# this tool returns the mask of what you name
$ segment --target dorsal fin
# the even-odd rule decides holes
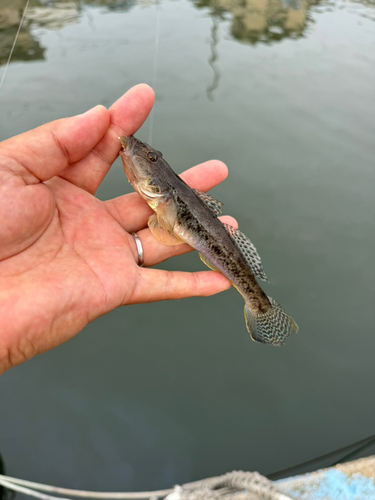
[[[193,190],[205,205],[216,215],[218,215],[222,213],[222,209],[221,208],[223,204],[219,201],[208,194],[204,192],[195,189]]]
[[[240,231],[234,227],[227,224],[223,223],[223,225],[236,244],[252,271],[255,277],[268,282],[268,280],[264,272],[262,264],[261,259],[255,247],[249,239]]]

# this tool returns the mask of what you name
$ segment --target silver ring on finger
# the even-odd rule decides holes
[[[132,235],[134,238],[136,245],[138,256],[138,265],[139,267],[143,267],[144,261],[144,253],[142,244],[139,237],[136,233],[132,233]]]

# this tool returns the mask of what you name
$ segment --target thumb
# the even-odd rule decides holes
[[[18,169],[12,168],[12,172],[24,177],[27,184],[50,179],[72,164],[84,158],[102,138],[107,130],[110,122],[109,112],[104,106],[98,105],[85,113],[51,122],[5,141],[0,144],[0,156],[13,161],[4,163],[13,165],[18,163]]]

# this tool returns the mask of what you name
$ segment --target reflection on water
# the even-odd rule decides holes
[[[207,91],[208,99],[213,100],[213,91],[217,88],[220,76],[217,64],[218,25],[220,20],[231,19],[230,32],[234,38],[254,44],[260,42],[266,43],[279,41],[285,38],[298,38],[302,36],[310,20],[309,12],[313,6],[322,6],[329,8],[334,5],[327,2],[321,3],[320,0],[193,0],[193,4],[198,8],[209,8],[213,21],[210,43],[211,55],[208,62],[213,71],[213,80]],[[12,55],[12,61],[43,59],[45,48],[41,46],[38,39],[32,32],[32,27],[42,27],[50,29],[59,29],[69,24],[78,22],[84,13],[86,5],[105,8],[110,11],[125,12],[136,4],[147,7],[155,4],[155,0],[85,0],[77,1],[55,0],[31,0]],[[0,0],[0,65],[4,64],[7,60],[17,32],[25,5],[25,0]],[[337,8],[345,9],[360,16],[375,20],[375,0],[337,0],[335,4]]]
[[[213,102],[213,96],[214,90],[218,87],[219,83],[220,76],[220,72],[216,62],[218,58],[217,46],[218,42],[218,20],[217,16],[213,16],[213,23],[211,31],[211,41],[210,43],[211,55],[208,61],[211,68],[213,72],[213,79],[211,84],[206,90],[208,98]]]
[[[198,7],[211,7],[213,15],[221,17],[225,20],[227,12],[232,14],[231,33],[236,39],[252,43],[263,42],[277,41],[287,37],[296,38],[301,36],[306,27],[308,19],[308,12],[311,5],[318,4],[318,0],[196,0],[194,4]]]
[[[32,27],[42,27],[50,29],[60,29],[68,24],[77,23],[83,14],[85,4],[101,7],[105,7],[109,10],[122,12],[128,10],[135,4],[135,0],[82,0],[79,2],[60,0],[51,1],[45,0],[31,0],[24,19],[12,56],[11,61],[20,61],[39,60],[44,59],[45,48],[41,46],[38,39],[32,32]],[[24,8],[26,4],[26,0],[0,0],[0,65],[6,64],[21,21]],[[152,2],[148,0],[139,2],[149,6]]]
[[[84,3],[87,4],[106,7],[108,10],[113,11],[123,12],[128,10],[135,4],[141,4],[146,6],[155,3],[153,0],[141,0],[137,1],[133,0],[85,0]]]
[[[211,55],[208,62],[213,71],[213,79],[206,91],[208,98],[213,101],[214,90],[219,86],[220,72],[217,64],[218,54],[217,47],[219,40],[218,28],[220,20],[225,21],[229,12],[232,17],[230,30],[235,39],[252,43],[278,41],[286,37],[295,38],[302,36],[307,24],[309,7],[313,4],[317,5],[320,0],[194,0],[195,6],[199,8],[208,7],[213,21],[211,32],[210,45]]]
[[[0,0],[0,65],[5,64],[8,58],[20,24],[25,3],[24,0]],[[32,60],[43,59],[45,50],[33,36],[30,32],[30,27],[29,23],[25,21],[19,33],[12,57],[12,61],[26,60],[24,61]]]
[[[41,5],[29,8],[26,13],[25,19],[29,24],[38,26],[40,27],[45,26],[51,29],[59,29],[69,24],[77,22],[80,17],[80,13],[78,5],[72,2],[55,2],[52,4],[49,3],[45,5],[41,4]]]
[[[329,8],[333,7],[333,3],[316,0],[194,0],[194,4],[199,8],[204,7],[210,7],[212,16],[227,19],[228,12],[231,16],[231,26],[230,31],[234,38],[254,44],[258,42],[270,43],[287,38],[298,38],[302,36],[310,20],[309,13],[312,7],[320,5]],[[336,1],[335,5],[350,12],[354,11],[356,6],[365,7],[366,11],[355,12],[361,16],[375,20],[375,0],[346,0],[342,2]]]

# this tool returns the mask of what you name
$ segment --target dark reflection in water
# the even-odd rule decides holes
[[[123,12],[129,10],[136,2],[133,0],[86,0],[85,3],[88,4],[94,5],[103,6],[107,7],[108,10],[113,11],[118,11]],[[155,3],[150,1],[149,3]]]
[[[218,17],[213,15],[213,23],[211,31],[211,41],[210,43],[211,55],[208,61],[211,68],[213,72],[213,79],[211,85],[207,89],[207,94],[208,98],[212,101],[214,100],[213,96],[214,90],[218,87],[219,83],[220,76],[220,72],[216,62],[218,58],[217,46],[218,42]]]
[[[276,42],[286,38],[297,39],[301,37],[312,20],[310,14],[311,8],[320,6],[329,9],[336,7],[347,10],[353,13],[356,6],[365,8],[357,12],[358,15],[375,21],[375,0],[338,0],[334,1],[308,0],[193,0],[194,5],[198,8],[211,8],[211,16],[226,20],[230,15],[231,23],[230,32],[234,38],[254,44],[261,42],[265,43]]]
[[[301,37],[309,21],[309,8],[313,5],[318,5],[320,0],[197,0],[193,3],[199,8],[204,7],[208,7],[212,9],[212,15],[225,19],[228,13],[232,14],[231,33],[234,38],[254,44],[260,42],[268,43],[281,40],[286,37],[293,38]]]
[[[25,3],[23,0],[0,0],[0,65],[5,64],[8,58],[20,24]],[[34,38],[30,32],[30,23],[24,22],[19,34],[12,56],[12,61],[18,61],[39,60],[44,58],[44,48],[40,46],[38,40]]]
[[[136,2],[133,0],[82,0],[78,2],[59,0],[52,1],[32,0],[30,2],[15,45],[11,60],[12,62],[19,61],[41,60],[44,59],[45,48],[41,46],[38,39],[32,32],[32,27],[43,27],[51,29],[59,29],[69,24],[78,22],[83,14],[84,6],[89,5],[101,7],[105,7],[109,10],[123,12],[129,10]],[[10,53],[21,21],[24,8],[27,0],[0,0],[0,65],[6,64]]]
[[[276,42],[286,38],[298,39],[302,37],[311,19],[309,12],[313,6],[323,6],[328,8],[331,4],[317,0],[193,0],[193,4],[198,8],[209,8],[213,21],[210,44],[211,54],[208,62],[213,71],[213,80],[207,91],[208,98],[213,101],[213,93],[218,85],[220,73],[216,62],[218,58],[217,48],[219,36],[218,30],[220,21],[231,20],[230,32],[235,39],[255,44],[260,42],[267,43]],[[136,3],[146,7],[156,4],[154,0],[81,0],[77,1],[57,0],[31,0],[12,55],[12,62],[44,59],[45,48],[41,46],[38,39],[32,32],[32,27],[43,27],[51,29],[59,29],[69,24],[78,22],[84,12],[84,6],[103,7],[110,11],[123,12],[129,11]],[[0,65],[5,64],[10,53],[22,16],[26,0],[0,0]],[[340,2],[335,2],[341,8],[350,9],[358,3],[370,12],[358,12],[359,15],[375,20],[374,10],[375,0],[356,0]]]

